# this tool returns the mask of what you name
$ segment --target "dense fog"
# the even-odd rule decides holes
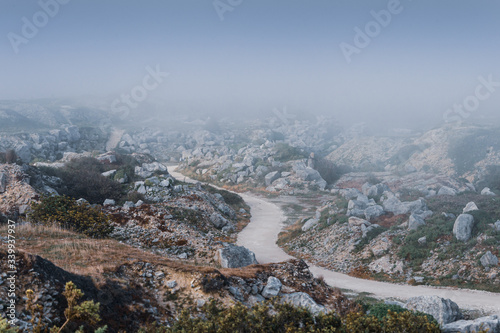
[[[233,0],[198,1],[117,1],[51,0],[29,1],[5,0],[0,3],[0,30],[3,35],[0,57],[3,63],[0,84],[0,98],[7,101],[22,99],[36,103],[40,99],[57,99],[119,113],[146,113],[165,118],[177,113],[216,117],[268,115],[276,109],[296,115],[328,115],[347,123],[366,122],[379,127],[434,127],[446,122],[467,121],[491,124],[500,104],[499,45],[496,34],[500,27],[498,2],[385,0],[381,1],[255,1]]]

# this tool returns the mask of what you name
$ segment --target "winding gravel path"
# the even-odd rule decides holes
[[[308,263],[311,271],[317,276],[322,276],[329,285],[343,289],[348,289],[357,292],[368,292],[379,298],[392,298],[402,300],[415,296],[428,295],[436,295],[453,300],[463,309],[481,309],[488,312],[500,314],[500,294],[473,290],[402,285],[355,278],[344,274],[331,271]],[[276,243],[278,235],[282,228],[285,220],[283,212],[276,204],[248,193],[239,193],[251,208],[251,222],[238,234],[237,244],[244,246],[254,252],[259,263],[266,263],[283,261],[292,258],[281,249]],[[188,182],[197,182],[184,176],[174,170],[169,172],[174,178]]]

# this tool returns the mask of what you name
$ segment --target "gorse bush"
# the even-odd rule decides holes
[[[64,228],[85,234],[90,237],[98,238],[107,236],[113,231],[113,227],[110,222],[108,216],[98,208],[91,207],[88,203],[78,203],[72,198],[65,196],[44,196],[39,203],[32,203],[31,207],[32,211],[29,215],[30,222],[48,225],[54,223]]]
[[[224,308],[214,300],[203,306],[198,316],[193,316],[193,311],[184,310],[171,327],[152,326],[143,328],[138,332],[145,333],[172,333],[189,332],[224,333],[251,333],[255,332],[278,333],[290,333],[309,332],[313,333],[344,332],[356,333],[361,332],[389,332],[393,333],[404,332],[440,332],[438,324],[427,317],[406,310],[398,312],[394,312],[389,309],[378,317],[360,312],[351,312],[341,318],[333,312],[325,314],[313,314],[305,308],[295,307],[289,304],[281,304],[275,301],[268,301],[248,308],[239,303],[229,308]]]

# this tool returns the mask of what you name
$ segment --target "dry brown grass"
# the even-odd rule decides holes
[[[302,229],[301,218],[294,223],[285,227],[279,234],[278,237],[277,243],[278,245],[283,247],[286,249],[289,242],[290,242],[300,235],[302,233]]]
[[[26,224],[16,227],[16,241],[17,249],[31,254],[38,255],[52,262],[56,265],[72,273],[99,278],[105,271],[115,271],[119,266],[140,261],[167,266],[176,270],[187,272],[198,272],[202,273],[215,271],[214,267],[195,266],[172,260],[138,249],[111,239],[92,239],[76,233],[53,226],[45,226]],[[5,234],[7,227],[3,225],[0,229],[0,234]]]
[[[54,226],[46,226],[25,224],[17,226],[16,233],[16,244],[18,250],[41,257],[52,262],[57,266],[71,273],[92,277],[96,282],[103,281],[103,273],[116,271],[119,266],[126,264],[132,264],[136,262],[148,262],[154,265],[160,265],[182,274],[188,274],[187,279],[191,279],[193,274],[207,274],[219,271],[226,276],[234,276],[244,278],[255,278],[259,273],[272,269],[267,265],[254,265],[243,268],[227,269],[218,269],[214,267],[194,265],[180,261],[173,260],[138,249],[111,239],[94,239]],[[7,228],[3,225],[0,229],[0,234],[4,234]]]
[[[243,268],[227,268],[219,269],[219,270],[223,275],[227,276],[231,276],[243,278],[245,279],[250,278],[256,278],[258,274],[264,271],[269,271],[270,267],[268,265],[264,265],[256,264],[258,265],[253,265],[247,266]]]
[[[370,280],[374,280],[370,271],[366,266],[362,265],[351,269],[348,274],[350,276],[363,279]]]

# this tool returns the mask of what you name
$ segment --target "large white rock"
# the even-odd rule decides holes
[[[392,196],[383,201],[383,206],[385,211],[391,212],[396,215],[412,213],[426,211],[427,207],[426,202],[422,199],[418,199],[414,201],[405,202],[401,202],[397,197]]]
[[[475,203],[473,202],[469,202],[463,209],[463,213],[466,213],[471,211],[475,211],[479,210],[479,209]]]
[[[267,283],[262,292],[262,296],[266,298],[269,298],[277,296],[281,290],[282,285],[281,281],[277,278],[272,276],[270,276],[267,281]]]
[[[209,219],[210,219],[211,222],[216,228],[220,229],[227,225],[230,222],[220,214],[215,212],[211,214]]]
[[[382,206],[378,205],[373,205],[375,206],[370,206],[365,209],[364,211],[364,215],[367,220],[371,220],[372,219],[380,216],[384,214],[385,212]]]
[[[457,217],[457,218],[454,224],[453,230],[453,234],[454,234],[457,240],[463,241],[467,241],[470,239],[473,225],[474,225],[474,219],[472,215],[468,214],[462,214]]]
[[[492,192],[490,188],[486,187],[481,191],[481,195],[494,196],[495,196],[497,195],[493,192]]]
[[[421,226],[425,225],[426,224],[424,220],[420,216],[413,214],[411,214],[408,223],[408,230],[416,230]]]
[[[114,206],[116,204],[115,200],[111,199],[106,199],[103,204],[103,206]]]
[[[405,304],[405,308],[415,311],[419,311],[433,316],[437,321],[441,325],[447,324],[458,320],[462,318],[462,315],[459,308],[457,304],[449,299],[445,299],[437,296],[419,296],[410,298]]]
[[[478,332],[482,330],[486,331],[489,333],[500,333],[500,315],[493,315],[491,316],[483,317],[473,320],[462,320],[456,321],[442,326],[442,331],[446,333],[469,333]]]
[[[296,293],[286,294],[281,297],[281,302],[286,303],[293,305],[297,307],[303,307],[307,309],[316,315],[322,312],[326,312],[325,307],[317,304],[307,293],[301,292],[294,292]]]
[[[437,195],[446,195],[455,196],[457,193],[457,191],[452,188],[446,186],[442,186],[438,192]]]
[[[301,229],[302,231],[306,231],[308,230],[314,226],[319,222],[319,220],[315,218],[311,218],[303,225]]]
[[[254,264],[258,264],[255,258],[255,254],[253,252],[242,246],[238,246],[231,244],[223,248],[218,250],[216,258],[219,262],[223,268],[236,268],[248,266]]]
[[[485,267],[493,266],[497,266],[498,264],[498,258],[489,251],[487,251],[480,259],[481,264]]]

